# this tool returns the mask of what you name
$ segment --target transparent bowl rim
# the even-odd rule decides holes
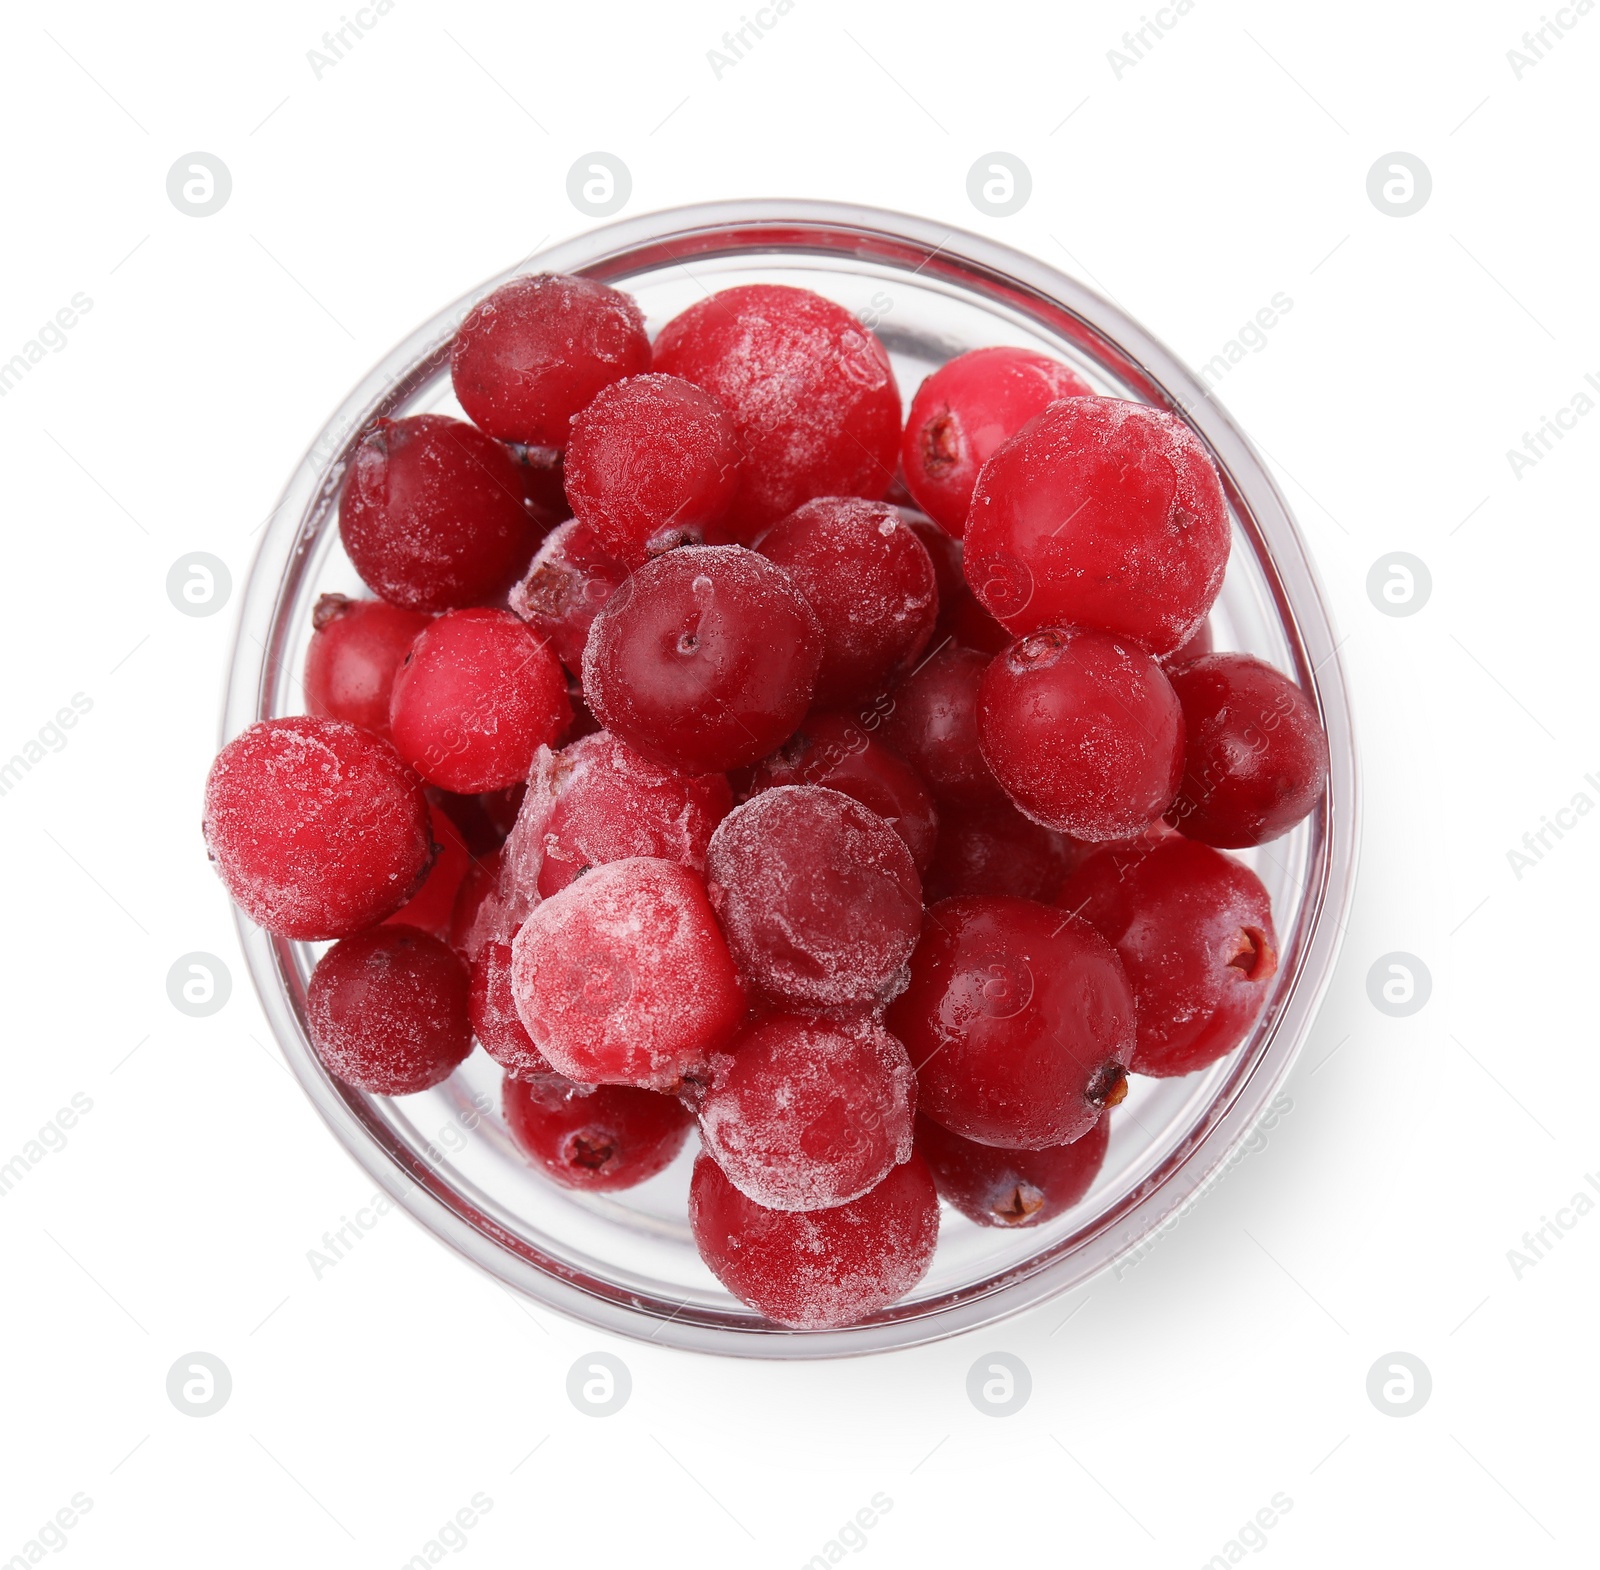
[[[1262,1118],[1304,1045],[1333,972],[1354,891],[1359,839],[1358,774],[1346,680],[1325,594],[1287,503],[1259,455],[1204,382],[1121,309],[1055,268],[993,240],[924,218],[843,203],[772,199],[698,204],[631,216],[540,249],[457,300],[394,347],[344,400],[302,458],[267,523],[242,595],[220,731],[222,741],[272,713],[286,633],[282,614],[319,531],[327,526],[344,456],[367,423],[434,375],[457,325],[473,304],[511,277],[534,271],[577,273],[608,280],[693,256],[857,254],[870,263],[949,277],[1038,315],[1087,344],[1150,401],[1182,414],[1211,450],[1277,606],[1297,680],[1315,700],[1329,737],[1328,791],[1315,816],[1301,913],[1272,1020],[1223,1086],[1179,1153],[1036,1269],[1028,1261],[982,1283],[840,1330],[796,1331],[698,1311],[686,1313],[581,1279],[558,1261],[535,1262],[485,1216],[469,1210],[430,1166],[392,1139],[361,1097],[327,1075],[305,1035],[293,947],[235,915],[248,970],[286,1062],[319,1113],[360,1168],[438,1240],[506,1286],[580,1323],[621,1336],[698,1353],[784,1359],[853,1356],[907,1348],[991,1325],[1080,1286],[1136,1249],[1197,1199]]]

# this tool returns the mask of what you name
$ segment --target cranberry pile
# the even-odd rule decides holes
[[[1095,394],[1063,363],[1007,346],[963,354],[923,381],[907,417],[884,346],[845,309],[807,290],[758,284],[710,295],[650,336],[631,298],[591,279],[545,275],[508,283],[462,323],[450,363],[463,420],[437,413],[378,420],[359,442],[340,498],[340,539],[373,598],[322,597],[304,676],[308,715],[257,723],[222,749],[205,788],[204,836],[218,873],[247,916],[275,935],[326,943],[309,988],[305,1025],[329,1072],[357,1090],[395,1096],[440,1084],[478,1044],[503,1068],[505,1123],[535,1168],[574,1190],[616,1191],[661,1173],[698,1128],[688,1215],[702,1258],[726,1288],[774,1322],[811,1329],[851,1324],[897,1301],[930,1267],[943,1200],[979,1226],[1036,1226],[1076,1205],[1092,1188],[1130,1075],[1188,1075],[1235,1049],[1261,1012],[1278,962],[1270,901],[1256,874],[1225,852],[1280,836],[1316,806],[1325,785],[1327,747],[1314,705],[1284,676],[1245,654],[1211,652],[1207,619],[1228,563],[1229,515],[1216,467],[1186,423],[1166,411]]]

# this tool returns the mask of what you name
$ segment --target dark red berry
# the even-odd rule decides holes
[[[527,779],[537,749],[555,739],[571,720],[565,677],[554,652],[511,612],[477,607],[440,616],[419,636],[396,679],[391,700],[391,732],[400,755],[428,781],[464,795],[499,789]]]
[[[481,301],[463,321],[452,348],[451,369],[455,395],[474,425],[502,441],[554,449],[566,447],[571,419],[611,382],[650,370],[651,352],[639,308],[630,297],[591,279],[543,273],[511,280]]]
[[[550,642],[567,671],[581,677],[584,651],[591,623],[628,575],[626,567],[607,553],[588,526],[575,519],[556,528],[539,548],[525,577],[510,591],[509,607]]]
[[[905,1047],[872,1019],[841,1023],[790,1015],[772,1015],[749,1027],[711,1061],[710,1081],[697,1101],[704,1146],[733,1184],[758,1204],[774,1209],[811,1211],[846,1203],[873,1189],[911,1151],[915,1080]]]
[[[390,744],[346,722],[299,716],[257,723],[225,746],[214,762],[206,783],[203,831],[210,855],[231,896],[254,922],[280,936],[308,941],[341,937],[380,922],[406,902],[421,885],[432,860],[430,817],[422,790]]]
[[[950,898],[929,908],[912,964],[910,985],[891,1006],[885,1024],[906,1044],[917,1072],[919,1110],[966,1139],[1009,1148],[1038,1149],[1078,1140],[1126,1093],[1126,1069],[1135,1041],[1133,995],[1117,954],[1089,925],[1058,909],[1024,900],[994,896]]]
[[[1071,864],[1075,845],[1065,836],[1031,821],[1007,801],[976,807],[947,809],[941,814],[937,846],[931,866],[924,878],[924,895],[928,903],[959,895],[1006,895],[1045,902],[1053,900]]]
[[[729,521],[737,539],[745,540],[818,495],[882,498],[892,478],[900,430],[900,400],[887,354],[878,339],[841,306],[807,290],[779,285],[754,284],[724,290],[690,307],[663,328],[655,345],[655,368],[694,382],[730,411],[747,463]]]
[[[508,1126],[518,1146],[552,1179],[566,1188],[604,1193],[634,1187],[666,1169],[684,1145],[693,1119],[674,1097],[626,1086],[579,1087],[555,1077],[529,1081],[507,1076],[503,1086],[503,1105]]]
[[[304,680],[307,709],[313,716],[348,721],[387,738],[389,731],[389,701],[394,677],[409,647],[431,619],[424,613],[407,610],[380,600],[356,600],[335,593],[320,596],[313,613],[313,635],[307,651]]]
[[[510,944],[491,940],[484,943],[470,963],[469,1014],[474,1035],[487,1052],[512,1076],[525,1079],[554,1075],[554,1070],[532,1040],[518,1015],[511,986],[512,950]]]
[[[729,814],[711,838],[706,872],[712,901],[742,975],[771,1003],[802,1010],[879,1007],[904,984],[904,966],[916,944],[921,914],[920,882],[906,843],[877,815],[839,791],[809,786],[782,786],[763,792]]]
[[[461,833],[443,806],[430,802],[429,809],[434,856],[431,868],[417,893],[388,919],[388,923],[415,927],[443,940],[448,936],[452,914],[460,886],[473,859]]]
[[[1063,907],[1086,919],[1118,952],[1134,991],[1138,1041],[1127,1066],[1135,1073],[1163,1076],[1186,1074],[1214,1062],[1239,1044],[1264,1007],[1277,966],[1277,944],[1267,892],[1255,874],[1233,858],[1176,834],[1092,850],[1067,881],[1059,899]]]
[[[845,715],[814,712],[784,745],[754,768],[744,795],[746,799],[779,785],[820,785],[851,797],[885,820],[905,841],[920,874],[933,856],[939,820],[931,795],[911,767],[873,737],[862,723]]]
[[[1087,1195],[1102,1166],[1109,1142],[1109,1118],[1104,1118],[1071,1144],[1034,1150],[1005,1149],[964,1139],[922,1115],[916,1120],[915,1148],[928,1164],[940,1196],[979,1226],[1010,1228],[1041,1225],[1073,1207]]]
[[[984,758],[1015,803],[1034,820],[1084,840],[1125,839],[1143,830],[1171,805],[1183,768],[1184,724],[1177,697],[1160,666],[1132,642],[1094,631],[1055,628],[1030,633],[993,660],[983,678],[978,704],[978,730]]]
[[[954,358],[924,380],[911,405],[901,445],[901,460],[907,488],[918,506],[952,535],[961,536],[979,471],[993,452],[1050,404],[1061,398],[1092,395],[1093,389],[1066,365],[1035,352],[1011,346],[976,349]]]
[[[470,1052],[472,1036],[468,1016],[468,976],[465,964],[449,947],[425,932],[402,926],[383,926],[342,940],[319,959],[306,993],[306,1026],[312,1042],[328,1071],[354,1088],[382,1095],[410,1094],[441,1083]]]
[[[926,1273],[937,1243],[939,1224],[937,1193],[925,1163],[916,1155],[894,1167],[875,1189],[848,1204],[816,1211],[787,1211],[762,1208],[739,1191],[703,1152],[695,1161],[689,1199],[690,1224],[701,1257],[726,1289],[769,1320],[801,1329],[828,1329],[856,1323],[906,1295]]]
[[[540,838],[542,857],[536,888],[543,898],[552,896],[595,866],[630,857],[656,857],[704,872],[707,846],[714,829],[732,807],[732,793],[723,774],[690,775],[650,761],[604,730],[562,749],[536,783],[550,803]]]
[[[680,377],[648,373],[609,385],[574,419],[566,456],[566,492],[575,513],[614,557],[632,567],[663,550],[685,543],[724,543],[719,528],[738,488],[742,453],[729,415],[707,392]]]
[[[914,768],[940,803],[974,805],[1003,801],[1003,793],[979,748],[977,716],[979,686],[990,658],[952,643],[935,652],[891,696],[892,707],[882,723],[882,740]]]
[[[737,976],[700,878],[690,870],[659,859],[633,858],[602,865],[532,910],[513,941],[512,988],[518,1013],[532,1040],[559,1073],[579,1083],[619,1083],[669,1090],[728,1041],[745,1011]]]
[[[607,729],[638,751],[662,763],[691,772],[719,772],[757,761],[793,732],[809,707],[824,643],[817,617],[785,572],[758,554],[736,546],[679,548],[653,560],[628,578],[593,623],[584,658],[583,681],[589,705]]]
[[[1166,818],[1186,836],[1214,846],[1249,847],[1280,837],[1312,811],[1321,797],[1328,776],[1328,742],[1316,709],[1297,684],[1249,654],[1212,654],[1171,671],[1171,683],[1182,706],[1187,734],[1182,784]]]
[[[363,581],[387,602],[413,610],[435,612],[492,601],[504,595],[533,552],[540,532],[525,504],[522,477],[506,448],[470,425],[443,415],[427,414],[380,421],[359,445],[340,497],[339,522],[342,544]]]
[[[525,504],[541,536],[574,514],[566,496],[563,454],[557,449],[514,445],[508,448],[517,468]]]
[[[814,697],[820,707],[839,707],[868,700],[893,686],[918,659],[931,637],[938,609],[936,579],[929,554],[896,508],[887,503],[826,496],[807,502],[762,534],[757,549],[786,571],[819,618],[825,644]]]
[[[1146,405],[1099,397],[1066,399],[1052,405],[992,455],[974,492],[966,530],[965,575],[981,603],[1015,635],[1051,626],[1080,625],[1131,638],[1159,657],[1189,639],[1211,608],[1223,581],[1229,549],[1229,513],[1218,475],[1206,449],[1181,418]]]

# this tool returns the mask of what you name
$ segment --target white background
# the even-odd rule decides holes
[[[876,1493],[893,1503],[854,1554],[881,1568],[992,1562],[1200,1566],[1279,1492],[1293,1505],[1247,1556],[1285,1565],[1591,1563],[1599,1216],[1583,1216],[1518,1280],[1507,1253],[1598,1173],[1592,917],[1600,822],[1589,816],[1518,879],[1506,853],[1600,771],[1593,660],[1596,413],[1518,479],[1505,453],[1597,373],[1592,137],[1600,16],[1589,14],[1519,80],[1508,60],[1537,5],[1291,7],[1199,0],[1119,81],[1106,55],[1141,17],[1132,3],[874,7],[801,0],[719,81],[707,60],[739,6],[452,5],[401,0],[320,80],[306,58],[340,10],[299,0],[268,6],[8,6],[0,32],[5,195],[0,360],[82,290],[94,306],[0,404],[6,559],[1,754],[9,756],[79,692],[93,709],[1,802],[7,971],[0,1163],[80,1092],[94,1108],[3,1197],[0,1563],[79,1491],[93,1503],[52,1555],[78,1565],[402,1566],[477,1492],[494,1502],[451,1562],[801,1567]],[[1217,391],[1271,458],[1325,576],[1357,705],[1366,812],[1360,891],[1337,978],[1272,1137],[1136,1269],[986,1333],[895,1357],[798,1367],[712,1361],[603,1338],[515,1302],[396,1215],[317,1281],[306,1254],[370,1193],[271,1051],[197,827],[233,620],[178,615],[163,584],[181,554],[211,551],[243,582],[257,526],[325,414],[399,337],[480,279],[589,222],[566,198],[568,167],[596,148],[627,162],[634,212],[700,199],[782,194],[875,203],[982,231],[1086,278],[1198,364],[1280,290],[1294,306]],[[167,968],[192,949],[226,957],[235,993],[215,1018],[187,1019],[167,1002]],[[634,1395],[613,1418],[582,1416],[564,1394],[568,1366],[596,1348],[626,1359]],[[1034,195],[1015,217],[985,218],[965,194],[973,160],[999,148],[1029,165]],[[1393,949],[1423,957],[1435,990],[1413,1018],[1387,1018],[1367,1000],[1368,966]],[[213,1418],[182,1416],[164,1393],[168,1367],[200,1348],[232,1369],[233,1397]],[[1434,594],[1414,617],[1384,617],[1366,597],[1368,568],[1397,548],[1429,564]],[[198,221],[167,200],[167,169],[192,149],[220,156],[234,179],[227,207]],[[1387,217],[1367,198],[1367,170],[1394,149],[1427,163],[1434,194],[1415,217]],[[968,1402],[967,1369],[998,1349],[1032,1369],[1029,1405],[998,1420]],[[1368,1400],[1368,1368],[1400,1349],[1432,1371],[1429,1404],[1399,1420]]]

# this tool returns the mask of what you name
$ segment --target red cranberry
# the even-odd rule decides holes
[[[1218,847],[1251,847],[1280,837],[1314,809],[1322,794],[1328,771],[1328,743],[1318,713],[1302,690],[1279,672],[1249,655],[1223,652],[1171,671],[1171,681],[1182,707],[1187,734],[1182,785],[1166,818],[1187,837]]]
[[[388,712],[393,679],[409,647],[431,619],[425,614],[397,607],[380,600],[354,600],[334,593],[320,596],[313,612],[313,635],[307,651],[304,681],[307,709],[313,716],[348,721],[388,738]]]
[[[503,1086],[503,1105],[508,1126],[518,1146],[561,1186],[602,1193],[633,1187],[666,1170],[684,1144],[693,1118],[673,1097],[627,1086],[578,1087],[553,1077],[531,1082],[507,1076]]]
[[[930,903],[958,895],[1006,895],[1045,902],[1052,901],[1071,864],[1073,849],[1071,840],[1028,819],[1007,801],[979,807],[948,809],[941,815],[938,840],[933,862],[925,878],[925,898]]]
[[[919,507],[955,537],[962,534],[978,473],[991,454],[1050,404],[1062,398],[1092,395],[1093,389],[1067,366],[1042,354],[1011,346],[976,349],[952,359],[925,379],[912,402],[901,444],[901,460],[907,487]]]
[[[892,695],[893,706],[882,726],[883,740],[914,768],[940,802],[955,805],[979,805],[1003,800],[1003,794],[979,748],[977,713],[979,686],[990,659],[972,650],[949,644],[933,655]]]
[[[503,902],[499,892],[502,852],[497,850],[485,857],[471,863],[458,891],[452,912],[448,935],[449,945],[472,963],[481,952],[485,942],[500,940]],[[509,930],[503,937],[509,941]]]
[[[872,1019],[842,1024],[777,1014],[752,1025],[712,1060],[710,1084],[699,1099],[698,1112],[704,1146],[736,1188],[760,1205],[779,1210],[811,1211],[847,1203],[867,1193],[911,1153],[915,1078],[904,1046]]]
[[[458,891],[472,861],[466,842],[446,810],[430,801],[429,808],[434,858],[425,880],[415,895],[393,915],[387,919],[389,923],[414,927],[442,939],[447,937]]]
[[[785,570],[816,613],[823,629],[824,649],[816,686],[816,702],[823,707],[867,700],[890,687],[915,663],[930,639],[938,609],[936,580],[929,554],[896,509],[887,503],[825,496],[806,503],[762,534],[757,547],[762,555]]]
[[[598,866],[559,894],[533,908],[513,941],[512,990],[523,1025],[557,1072],[581,1084],[619,1083],[669,1090],[725,1043],[743,1016],[744,1004],[734,966],[715,920],[701,879],[688,869],[658,859],[632,858]]]
[[[306,1024],[311,1041],[328,1070],[347,1085],[375,1094],[398,1095],[421,1091],[444,1081],[471,1050],[471,1031],[467,1011],[468,979],[465,963],[442,942],[421,930],[399,926],[384,926],[343,939],[319,959],[306,993]]]
[[[1134,991],[1138,1041],[1128,1065],[1133,1072],[1159,1076],[1184,1075],[1215,1061],[1238,1046],[1264,1006],[1278,962],[1268,893],[1254,873],[1231,857],[1177,834],[1159,839],[1099,847],[1086,857],[1061,890],[1061,904],[1091,924],[1118,952]]]
[[[732,794],[722,774],[689,775],[645,759],[608,732],[601,731],[562,750],[553,760],[548,781],[540,783],[552,796],[541,839],[542,856],[537,885],[540,896],[548,898],[597,865],[637,856],[662,858],[704,873],[707,846],[714,829],[732,807]]]
[[[1034,820],[1086,840],[1119,839],[1138,833],[1167,809],[1176,793],[1183,768],[1184,722],[1177,698],[1162,668],[1136,645],[1102,633],[1068,627],[1030,633],[993,660],[983,678],[978,704],[978,730],[984,758],[1014,801]]]
[[[1081,1138],[1065,1145],[1033,1150],[1005,1149],[964,1139],[921,1115],[916,1120],[915,1146],[928,1164],[940,1196],[979,1226],[1011,1228],[1040,1225],[1078,1204],[1089,1191],[1102,1166],[1109,1142],[1109,1118],[1103,1118]]]
[[[782,786],[760,793],[726,817],[710,841],[706,868],[711,898],[741,973],[771,1002],[799,1009],[848,1009],[880,1005],[904,984],[904,967],[917,941],[921,912],[920,883],[906,843],[877,815],[838,791],[808,786]]]
[[[894,1167],[878,1186],[857,1200],[828,1209],[803,1212],[765,1209],[738,1191],[709,1156],[702,1153],[694,1163],[689,1202],[690,1223],[701,1257],[726,1289],[772,1322],[805,1329],[828,1329],[856,1323],[904,1296],[926,1273],[937,1243],[939,1220],[937,1193],[925,1163],[917,1155]]]
[[[1178,647],[1197,630],[1221,588],[1229,550],[1229,516],[1218,474],[1203,445],[1180,418],[1145,405],[1109,398],[1070,398],[1054,404],[999,449],[985,465],[974,493],[966,531],[965,572],[983,606],[1016,635],[1055,625],[1081,625],[1132,638],[1158,657]]]
[[[554,653],[510,612],[479,607],[442,615],[417,639],[395,681],[391,703],[391,732],[400,755],[428,781],[460,794],[493,791],[526,779],[537,749],[553,740],[571,721],[565,679]]]
[[[388,743],[348,723],[302,716],[258,722],[226,745],[213,763],[206,783],[203,828],[208,851],[228,891],[250,919],[276,935],[310,942],[340,937],[375,924],[403,905],[421,885],[433,857],[428,806],[420,787]]]
[[[730,416],[707,392],[679,377],[648,373],[610,385],[574,419],[566,457],[566,492],[576,513],[611,554],[629,566],[639,565],[652,554],[683,543],[721,543],[717,528],[729,508],[739,483],[741,451]]]
[[[906,843],[920,874],[933,856],[939,820],[930,794],[910,766],[875,740],[860,722],[839,714],[813,713],[783,746],[753,769],[745,798],[780,785],[824,786],[854,799],[889,823]]]
[[[474,1035],[490,1056],[512,1076],[525,1079],[554,1075],[554,1070],[532,1040],[518,1015],[511,985],[512,949],[510,944],[491,940],[484,943],[471,961],[469,1003],[469,1015]]]
[[[362,580],[386,601],[416,611],[437,612],[501,598],[528,560],[537,542],[539,530],[524,503],[522,479],[506,448],[466,423],[436,413],[383,421],[360,442],[341,495],[338,524],[343,545]]]
[[[1135,1041],[1133,996],[1117,954],[1091,927],[1069,915],[1029,900],[992,896],[952,898],[930,907],[912,964],[910,985],[890,1008],[885,1024],[906,1044],[918,1074],[918,1107],[930,1118],[967,1139],[1008,1148],[1039,1149],[1080,1139],[1126,1092],[1126,1066]]]
[[[451,355],[452,386],[463,409],[478,427],[503,441],[561,450],[567,445],[570,421],[609,383],[650,370],[651,352],[640,309],[630,297],[588,278],[543,274],[514,279],[491,293],[468,314],[457,333]]]
[[[880,342],[844,308],[806,289],[758,284],[724,290],[690,307],[662,329],[655,346],[655,368],[695,382],[731,412],[747,465],[729,522],[739,540],[746,540],[805,501],[821,495],[882,498],[892,478],[900,429],[900,400],[888,357]]]
[[[585,653],[583,679],[590,706],[606,728],[649,758],[691,772],[719,772],[757,761],[792,733],[809,708],[824,641],[817,617],[785,573],[756,553],[736,546],[680,548],[657,558],[632,575],[595,619]]]
[[[626,568],[607,553],[588,526],[575,519],[556,528],[540,548],[522,581],[510,591],[509,607],[549,640],[563,664],[575,676],[581,676],[584,651],[591,623],[628,575]]]

